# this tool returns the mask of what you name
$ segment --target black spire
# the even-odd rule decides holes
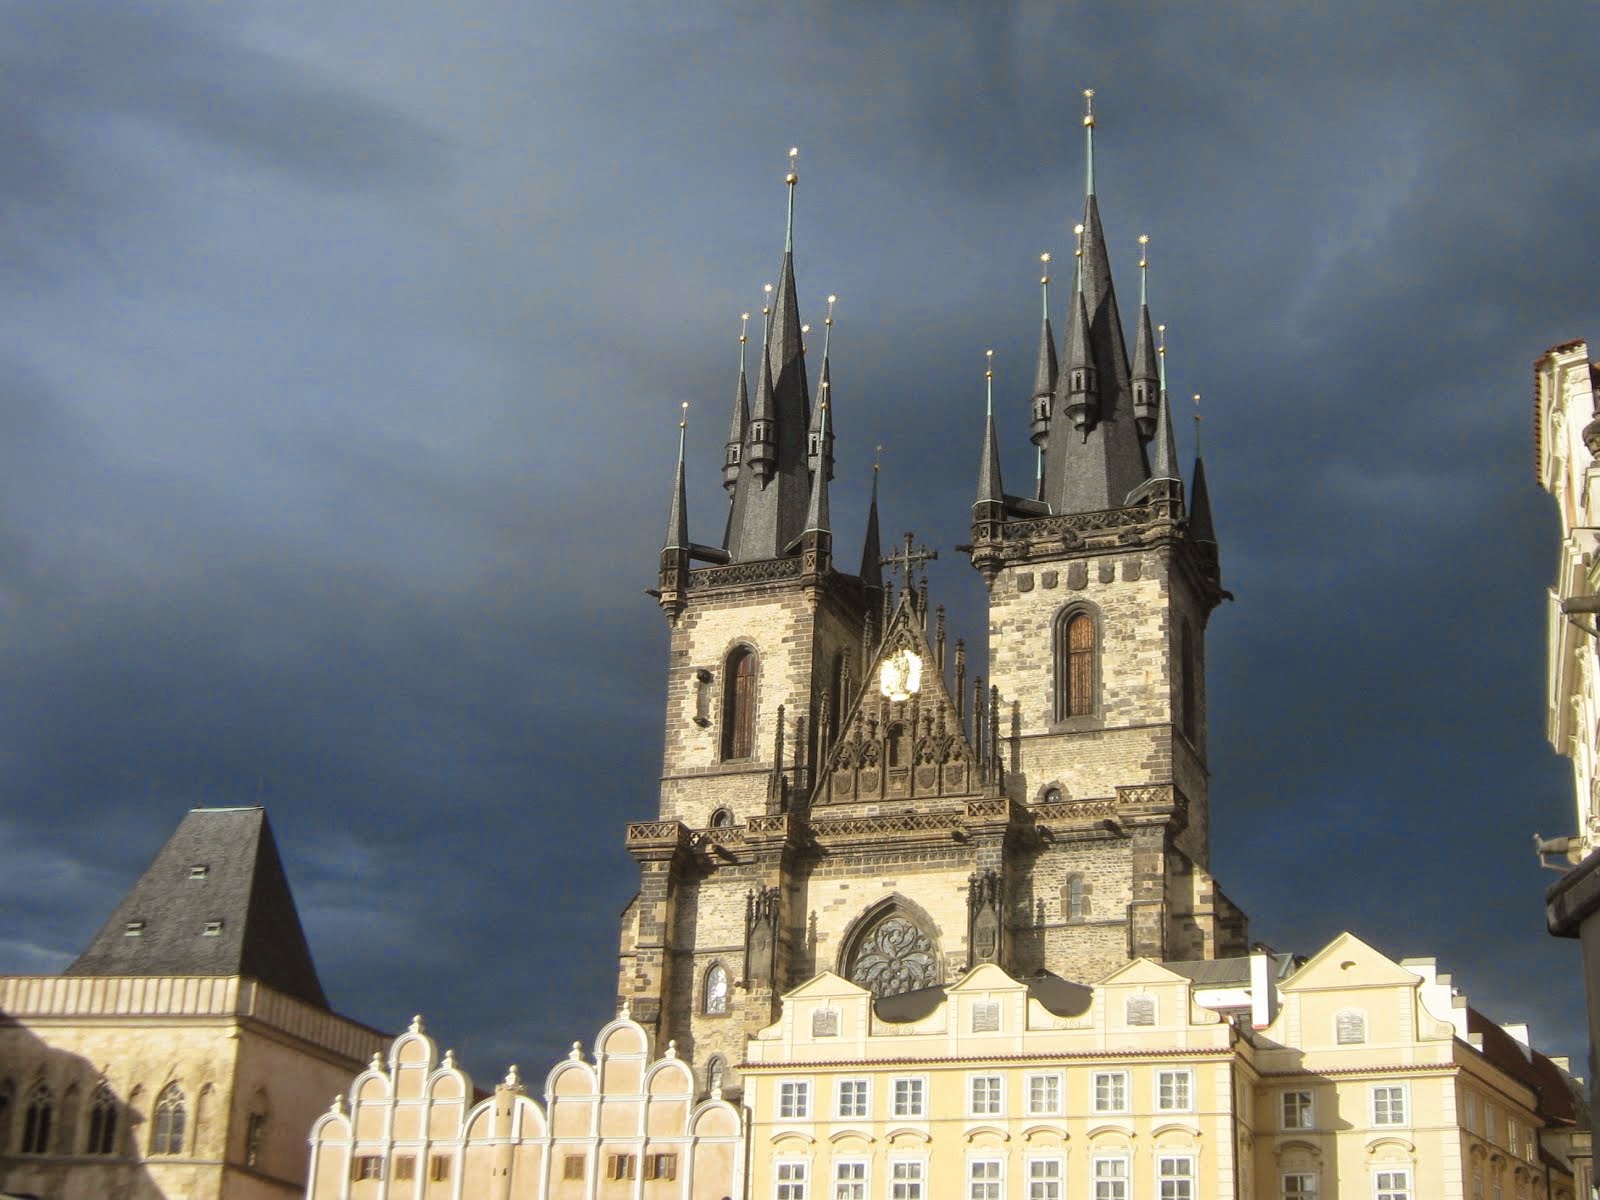
[[[1216,546],[1217,542],[1212,519],[1209,497],[1202,458],[1197,452],[1188,508],[1190,537],[1197,543]]]
[[[271,988],[321,1008],[328,1007],[264,808],[191,809],[82,955],[66,968],[67,975],[112,976],[249,976]]]
[[[1147,478],[1143,448],[1134,418],[1127,354],[1094,187],[1093,164],[1093,112],[1085,114],[1088,192],[1080,232],[1078,286],[1068,334],[1066,359],[1058,381],[1050,447],[1046,457],[1043,499],[1053,513],[1090,512],[1122,506],[1131,492]]]
[[[745,350],[747,342],[747,326],[749,314],[744,312],[741,316],[741,324],[738,380],[728,441],[725,446],[724,487],[731,495],[737,484],[744,445],[750,420],[745,363]]]
[[[874,462],[870,501],[864,542],[860,576],[866,586],[881,591],[883,586],[878,498],[879,465]]]
[[[1132,404],[1134,416],[1141,436],[1148,439],[1154,435],[1157,421],[1156,412],[1160,387],[1147,298],[1147,235],[1140,235],[1140,309],[1132,374]]]
[[[756,400],[747,437],[745,459],[751,469],[740,473],[730,514],[727,548],[734,562],[775,558],[789,552],[804,529],[810,489],[806,458],[810,406],[793,265],[793,212],[797,176],[792,167],[785,179],[789,190],[788,227],[780,277],[764,344]]]
[[[684,608],[687,590],[690,549],[687,520],[685,474],[686,421],[688,405],[684,402],[679,425],[679,443],[673,495],[670,505],[665,539],[659,562],[659,585],[656,592],[660,605],[672,621]]]
[[[804,533],[830,533],[830,520],[828,494],[828,483],[831,477],[831,464],[825,459],[813,475]],[[826,378],[824,378],[818,405],[821,441],[825,444],[832,439],[829,430],[829,405]]]
[[[828,298],[828,313],[825,319],[824,349],[820,373],[818,402],[813,411],[807,439],[807,466],[814,476],[819,469],[825,471],[830,482],[834,475],[834,437],[831,427],[831,418],[823,416],[832,404],[830,369],[831,330],[833,325],[832,309],[838,298],[831,294]]]
[[[1041,276],[1042,304],[1041,328],[1031,406],[1031,441],[1043,451],[1047,444],[1052,402],[1057,383],[1058,365],[1049,313],[1048,286],[1049,282],[1048,267],[1050,257],[1048,253],[1040,256],[1044,267]]]
[[[982,574],[987,585],[992,583],[1000,568],[999,548],[1004,535],[1005,504],[996,431],[993,412],[993,350],[986,352],[985,390],[986,410],[983,447],[981,456],[977,494],[973,506],[972,544],[971,555],[973,564]]]

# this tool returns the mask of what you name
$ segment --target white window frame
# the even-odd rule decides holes
[[[967,1078],[967,1105],[969,1117],[976,1118],[984,1117],[989,1118],[1005,1116],[1005,1076],[997,1072],[971,1073]],[[980,1084],[984,1085],[984,1090],[988,1095],[986,1106],[980,1108],[978,1093]]]
[[[927,1158],[900,1156],[888,1159],[888,1183],[887,1194],[888,1200],[928,1200],[927,1185]],[[905,1175],[896,1173],[901,1168],[909,1169]],[[913,1178],[909,1173],[910,1167],[916,1170]]]
[[[1413,1170],[1410,1166],[1386,1165],[1374,1166],[1372,1173],[1372,1197],[1376,1200],[1414,1200],[1415,1193],[1414,1188]],[[1385,1177],[1397,1177],[1401,1177],[1397,1180],[1392,1178],[1388,1184],[1384,1183]]]
[[[1090,1180],[1091,1185],[1090,1196],[1093,1200],[1131,1200],[1131,1157],[1126,1154],[1103,1154],[1092,1157]],[[1120,1164],[1120,1174],[1102,1176],[1101,1167],[1108,1164]]]
[[[780,1158],[774,1162],[774,1200],[809,1200],[809,1160],[801,1158]]]
[[[1480,1135],[1482,1131],[1481,1104],[1479,1098],[1475,1092],[1469,1089],[1464,1089],[1463,1101],[1464,1117],[1464,1123],[1469,1132]]]
[[[1063,1116],[1063,1098],[1065,1089],[1064,1074],[1058,1071],[1029,1072],[1024,1080],[1026,1113],[1030,1116]],[[1053,1096],[1050,1103],[1042,1106],[1035,1103],[1034,1085],[1036,1081],[1053,1083]]]
[[[1005,1158],[993,1155],[976,1155],[967,1159],[965,1200],[1006,1200],[1006,1185]],[[980,1179],[975,1173],[980,1166],[986,1173]]]
[[[1155,1108],[1157,1112],[1174,1113],[1194,1112],[1194,1070],[1187,1068],[1157,1069],[1155,1076]],[[1182,1103],[1167,1103],[1163,1095],[1163,1083],[1169,1079],[1175,1082],[1182,1080]]]
[[[835,1106],[837,1118],[843,1120],[862,1120],[869,1119],[871,1115],[871,1082],[869,1078],[854,1077],[837,1080],[835,1090]],[[859,1087],[859,1099],[847,1110],[845,1091],[847,1086],[852,1088]]]
[[[1066,1165],[1064,1157],[1057,1155],[1036,1155],[1025,1158],[1026,1200],[1066,1200]],[[1054,1167],[1053,1177],[1035,1178],[1035,1167],[1045,1165]]]
[[[1095,1071],[1091,1080],[1091,1111],[1098,1114],[1127,1114],[1130,1110],[1129,1083],[1129,1072],[1123,1071]],[[1120,1092],[1120,1103],[1102,1102],[1101,1087],[1101,1080],[1118,1081],[1117,1088]]]
[[[1161,1153],[1156,1154],[1155,1173],[1156,1186],[1154,1194],[1157,1200],[1197,1200],[1198,1173],[1196,1156],[1191,1153]],[[1185,1170],[1169,1172],[1169,1164],[1184,1164]],[[1169,1189],[1168,1184],[1176,1185]]]
[[[832,1200],[867,1200],[872,1196],[871,1183],[870,1160],[862,1157],[846,1157],[832,1160]],[[849,1178],[841,1178],[841,1173],[847,1169],[853,1172]]]
[[[1369,1112],[1372,1126],[1376,1128],[1402,1128],[1410,1126],[1409,1088],[1406,1083],[1395,1084],[1375,1084],[1369,1088]],[[1389,1111],[1381,1120],[1379,1111],[1380,1093],[1384,1093],[1384,1102]],[[1398,1114],[1395,1108],[1398,1103]]]
[[[780,1080],[777,1085],[778,1100],[777,1115],[779,1120],[806,1120],[810,1118],[811,1110],[811,1080]]]
[[[1320,1179],[1317,1172],[1309,1170],[1294,1170],[1281,1173],[1279,1193],[1283,1200],[1316,1200],[1320,1193]],[[1290,1180],[1300,1180],[1309,1185],[1293,1193],[1289,1191]]]
[[[1315,1129],[1316,1125],[1316,1102],[1315,1091],[1310,1088],[1290,1088],[1279,1093],[1279,1126],[1283,1131]],[[1290,1118],[1290,1097],[1305,1096],[1305,1104],[1299,1115],[1299,1123],[1292,1122]]]
[[[926,1119],[928,1106],[928,1076],[892,1076],[890,1083],[890,1117],[896,1119],[908,1119],[919,1120]],[[902,1111],[901,1083],[908,1085],[907,1091],[914,1090],[916,1097],[915,1111]]]

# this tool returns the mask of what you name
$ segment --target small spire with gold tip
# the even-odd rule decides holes
[[[1051,407],[1056,385],[1058,367],[1049,313],[1050,253],[1040,254],[1041,271],[1040,276],[1042,303],[1040,336],[1031,404],[1030,439],[1037,448],[1037,477],[1042,480],[1045,448],[1048,440]]]
[[[884,446],[880,443],[875,446],[870,502],[863,548],[863,555],[860,576],[867,587],[882,590],[883,579],[882,574],[880,528],[878,508],[878,487],[881,457]]]
[[[1196,454],[1188,507],[1190,537],[1197,543],[1215,548],[1216,540],[1203,461],[1200,450],[1200,395],[1195,393]]]
[[[831,372],[829,360],[832,327],[834,322],[833,311],[838,296],[830,294],[827,299],[828,308],[825,320],[825,337],[818,389],[818,403],[813,410],[807,440],[807,468],[814,473],[820,469],[824,469],[830,482],[833,477],[833,452],[834,436],[831,425],[831,417],[825,417],[825,411],[831,404]]]
[[[976,500],[974,504],[975,513],[981,509],[988,520],[1002,520],[1003,500],[998,443],[993,410],[993,350],[988,348],[985,352],[985,395],[986,407],[984,441]],[[991,506],[1000,506],[997,510]]]
[[[687,551],[689,546],[686,510],[685,458],[686,442],[686,430],[688,401],[681,404],[678,456],[673,497],[670,508],[665,549]]]

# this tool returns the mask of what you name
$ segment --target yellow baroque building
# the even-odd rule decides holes
[[[785,996],[781,1019],[751,1038],[742,1070],[751,1131],[750,1196],[783,1200],[1064,1199],[1259,1200],[1352,1197],[1375,1200],[1523,1200],[1574,1197],[1572,1170],[1542,1148],[1543,1130],[1571,1124],[1572,1098],[1556,1065],[1476,1015],[1427,960],[1397,964],[1347,932],[1270,989],[1271,1019],[1259,1028],[1233,988],[1215,987],[1221,964],[1132,962],[1090,989],[1047,976],[1018,981],[994,965],[979,966],[952,986],[884,999],[827,972]]]
[[[543,1104],[527,1095],[515,1065],[489,1095],[478,1091],[448,1050],[441,1059],[420,1018],[361,1074],[312,1129],[308,1195],[312,1200],[533,1200],[624,1199],[718,1200],[743,1193],[742,1121],[737,1109],[718,1095],[697,1098],[690,1069],[670,1044],[660,1057],[653,1056],[647,1031],[625,1014],[604,1027],[596,1037],[592,1062],[584,1059],[579,1045],[547,1075]]]

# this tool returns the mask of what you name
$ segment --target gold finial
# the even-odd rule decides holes
[[[833,323],[832,311],[837,299],[836,294],[830,294],[827,298],[828,309],[825,319],[825,326],[831,326]]]
[[[763,319],[763,353],[766,348],[770,330],[769,319],[772,309],[772,298],[773,286],[770,282],[763,285],[763,301],[761,312]]]
[[[1082,292],[1083,278],[1083,242],[1085,227],[1081,222],[1073,227],[1075,239],[1076,275],[1076,286],[1078,291]]]
[[[1148,246],[1150,239],[1148,234],[1141,234],[1138,239],[1140,247],[1140,256],[1138,264],[1141,274],[1141,307],[1147,303],[1147,284]]]
[[[1049,263],[1051,260],[1051,256],[1049,252],[1045,252],[1040,255],[1041,266],[1041,285],[1048,285],[1049,281]]]
[[[883,444],[879,443],[874,447],[874,461],[873,468],[875,475],[879,472],[881,464],[881,456],[884,449]]]
[[[986,368],[985,372],[986,388],[986,415],[992,419],[993,412],[992,399],[993,361],[994,351],[989,348],[986,352]]]
[[[1201,395],[1197,393],[1193,395],[1193,400],[1195,407],[1194,415],[1196,446],[1196,456],[1199,457],[1200,449],[1201,407]]]
[[[795,194],[798,177],[795,167],[795,161],[799,152],[797,147],[790,147],[789,152],[789,169],[785,177],[788,195],[785,252],[790,253],[793,248],[793,241]]]
[[[1141,270],[1147,266],[1147,248],[1150,238],[1148,234],[1141,234],[1138,239],[1141,249],[1141,257],[1139,263]]]
[[[831,338],[831,330],[834,323],[833,309],[837,299],[836,294],[829,294],[827,298],[827,312],[824,323],[825,327],[825,337],[823,354],[825,362],[830,354]]]
[[[747,342],[747,327],[750,316],[749,312],[743,312],[740,317],[741,323],[741,331],[739,336],[739,340],[742,346]]]
[[[770,314],[771,308],[771,296],[774,286],[770,283],[763,284],[764,300],[762,311],[764,315]]]
[[[1166,381],[1165,356],[1165,324],[1159,324],[1157,328],[1158,336],[1158,344],[1157,348],[1158,362],[1159,387],[1163,397],[1163,403],[1165,403]]]
[[[798,179],[796,168],[796,162],[799,152],[798,147],[792,147],[788,150],[789,164],[789,168],[784,181],[791,187],[797,183]]]
[[[1095,120],[1092,105],[1095,93],[1094,89],[1090,88],[1084,90],[1083,95],[1085,99],[1085,114],[1083,118],[1083,124],[1086,126],[1094,126]]]
[[[689,406],[688,402],[684,400],[681,405],[680,429],[686,429],[687,419],[687,413]]]

